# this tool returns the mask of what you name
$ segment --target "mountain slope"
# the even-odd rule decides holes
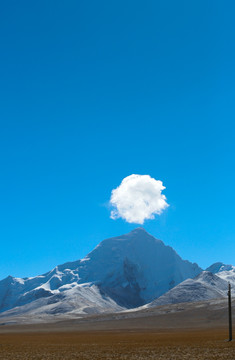
[[[105,311],[106,308],[115,309],[136,307],[147,303],[160,296],[179,283],[190,277],[196,277],[202,270],[195,264],[182,260],[178,254],[169,246],[165,246],[163,242],[154,238],[142,228],[138,228],[124,235],[102,241],[98,246],[83,259],[58,266],[48,273],[35,277],[22,279],[9,277],[0,282],[0,312],[6,311],[17,307],[18,312],[28,309],[30,303],[33,308],[48,306],[52,302],[56,304],[62,301],[63,305],[61,311],[72,311],[66,308],[65,304],[71,301],[73,310],[84,311],[89,312],[90,307],[94,312],[97,304],[97,311]],[[90,301],[91,290],[96,293],[97,301]],[[79,305],[87,302],[88,306]]]
[[[231,265],[226,265],[222,263],[217,262],[209,267],[207,270],[212,272],[212,273],[217,275],[219,277],[227,282],[230,282],[232,286],[232,290],[233,289],[235,288],[235,266]]]
[[[163,242],[150,235],[142,228],[138,228],[128,234],[102,241],[95,249],[82,260],[79,267],[80,282],[94,282],[99,285],[112,296],[120,298],[128,305],[129,299],[132,294],[135,298],[136,305],[131,301],[131,306],[135,306],[139,303],[146,303],[159,296],[188,277],[193,277],[200,273],[201,269],[195,264],[182,260],[176,252],[170,246],[165,246]]]
[[[147,307],[152,307],[161,305],[182,303],[187,302],[193,302],[202,301],[219,298],[223,298],[227,296],[228,282],[224,279],[208,271],[204,271],[193,279],[188,279],[184,281],[171,290],[166,293],[146,306]]]
[[[80,314],[81,315],[87,315],[101,313],[121,311],[125,309],[117,304],[110,298],[101,292],[97,286],[89,284],[85,284],[79,285],[75,283],[65,287],[68,289],[55,294],[48,297],[43,297],[39,298],[20,306],[16,306],[9,310],[3,312],[2,316],[13,316],[26,314],[38,319],[45,316],[50,315],[59,316],[57,315],[68,313],[72,315]]]

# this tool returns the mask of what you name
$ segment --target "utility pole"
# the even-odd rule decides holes
[[[228,307],[229,323],[229,341],[232,341],[232,315],[231,298],[231,285],[229,282],[228,287]]]

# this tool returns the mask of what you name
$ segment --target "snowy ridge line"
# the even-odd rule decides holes
[[[100,243],[83,259],[63,264],[42,275],[26,278],[14,278],[10,276],[0,282],[0,311],[3,316],[15,316],[19,314],[39,314],[54,315],[66,313],[86,315],[107,312],[113,312],[145,306],[155,306],[169,303],[186,302],[211,299],[225,296],[227,281],[235,284],[235,266],[217,263],[208,268],[212,271],[203,271],[197,264],[184,260],[176,253],[174,249],[149,234],[142,228],[137,228],[129,233],[116,237],[104,240]]]

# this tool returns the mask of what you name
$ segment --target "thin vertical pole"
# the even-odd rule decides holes
[[[229,282],[228,287],[228,307],[229,323],[229,341],[232,341],[232,315],[231,298],[231,285]]]

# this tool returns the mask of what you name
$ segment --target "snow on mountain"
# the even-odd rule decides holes
[[[195,264],[182,260],[172,248],[164,245],[162,241],[156,239],[141,228],[132,231],[128,234],[102,241],[94,250],[83,259],[79,267],[80,282],[94,282],[100,286],[106,292],[111,296],[127,306],[136,306],[150,301],[164,293],[188,277],[193,277],[200,273],[201,269]]]
[[[188,279],[184,281],[171,290],[166,293],[146,306],[147,307],[152,307],[161,305],[181,303],[188,302],[194,302],[207,300],[226,297],[228,289],[228,283],[227,281],[212,273],[207,271],[203,271],[203,272],[193,279]]]
[[[235,270],[235,266],[231,265],[226,265],[220,262],[216,262],[206,269],[206,271],[212,272],[214,274],[220,273],[221,272]]]
[[[51,315],[58,315],[67,313],[84,315],[101,313],[122,311],[124,308],[120,306],[114,301],[101,292],[97,286],[89,284],[78,285],[77,283],[72,283],[72,284],[64,286],[64,289],[48,297],[43,297],[39,298],[20,306],[13,307],[13,308],[2,313],[3,317],[9,316],[13,316],[26,314],[30,316],[37,317]]]
[[[45,274],[30,278],[18,278],[8,277],[0,282],[0,312],[9,311],[17,313],[24,311],[41,311],[56,312],[77,311],[83,313],[107,311],[107,309],[115,311],[125,308],[136,307],[147,303],[160,296],[187,278],[194,277],[202,271],[197,265],[181,259],[179,255],[170,247],[165,245],[161,240],[157,240],[142,228],[137,228],[129,233],[121,236],[104,240],[82,260],[66,263]]]
[[[227,282],[227,283],[230,282],[233,291],[235,288],[235,266],[231,265],[226,265],[220,262],[217,262],[209,267],[207,270],[210,271],[214,274],[215,274],[219,277]]]
[[[229,281],[233,289],[235,288],[235,267],[234,269],[223,271],[220,272],[216,274],[218,276],[222,279],[226,280],[228,283]]]

